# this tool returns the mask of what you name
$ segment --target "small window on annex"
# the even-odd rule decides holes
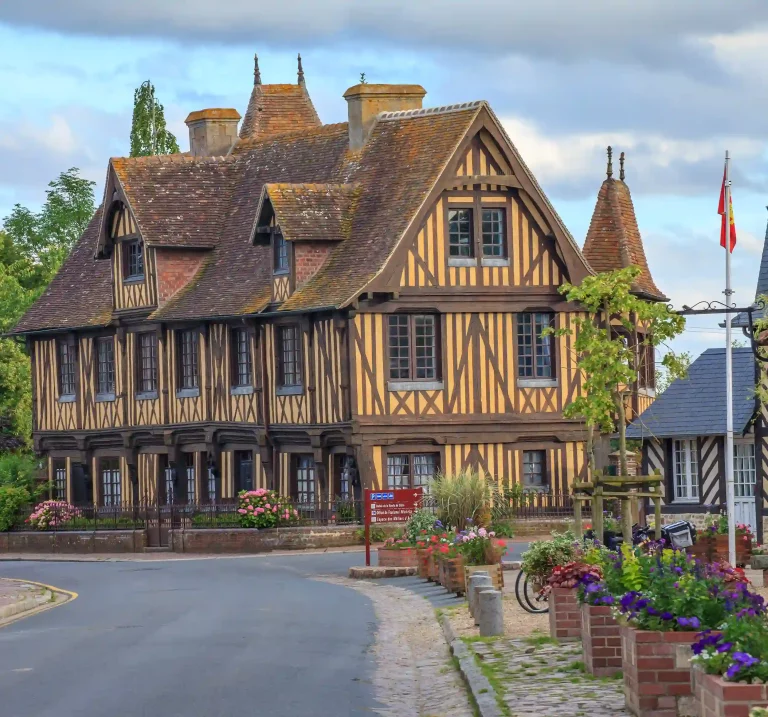
[[[277,327],[277,354],[276,358],[278,371],[278,385],[283,388],[290,387],[301,387],[302,383],[301,360],[301,331],[298,325],[290,325]]]
[[[137,239],[123,241],[124,261],[124,279],[138,281],[144,279],[144,253],[142,240]]]
[[[249,332],[245,329],[233,329],[231,333],[231,362],[232,378],[231,383],[233,387],[245,387],[253,385],[252,372],[252,363],[249,336]]]
[[[111,337],[101,337],[96,340],[97,352],[97,395],[100,397],[114,397],[115,391],[114,339]]]
[[[482,249],[483,257],[490,258],[506,258],[506,211],[502,208],[494,208],[490,209],[484,208],[482,211]]]
[[[470,258],[474,256],[473,226],[473,210],[468,208],[448,209],[449,258]]]

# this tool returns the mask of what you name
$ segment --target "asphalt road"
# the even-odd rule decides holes
[[[322,554],[157,562],[88,563],[0,562],[0,576],[34,580],[80,593],[78,598],[70,603],[24,619],[0,629],[0,716],[7,717],[236,717],[251,715],[279,717],[370,715],[375,706],[370,680],[375,664],[370,652],[376,621],[370,601],[356,591],[311,579],[316,574],[345,574],[349,565],[361,563],[360,554]]]

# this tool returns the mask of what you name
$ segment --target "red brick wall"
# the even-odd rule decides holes
[[[378,554],[378,567],[418,567],[416,549],[410,549],[396,550],[379,548],[377,552]]]
[[[576,596],[576,590],[569,588],[553,588],[549,596],[549,609],[550,631],[551,637],[563,642],[577,641],[581,636],[581,618],[580,611]]]
[[[586,669],[589,673],[597,677],[610,677],[622,671],[622,649],[620,627],[613,616],[609,606],[595,606],[584,604],[581,607],[581,625],[583,656]]]
[[[294,242],[295,279],[297,289],[301,287],[304,283],[316,274],[323,265],[336,244],[335,242]]]
[[[689,647],[696,639],[696,632],[667,632],[641,631],[622,625],[621,630],[625,700],[630,711],[638,717],[675,717],[679,714],[692,714],[693,702],[691,683],[690,659],[693,655]]]
[[[157,272],[158,294],[158,305],[162,306],[180,290],[186,286],[199,270],[203,262],[208,255],[207,251],[179,249],[155,248]]]
[[[748,717],[750,710],[755,707],[768,707],[768,686],[728,682],[717,676],[707,674],[697,666],[692,669],[696,712],[699,717]]]

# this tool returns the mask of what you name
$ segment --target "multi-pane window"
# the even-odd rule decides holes
[[[638,385],[642,388],[655,388],[655,352],[654,348],[651,344],[641,343],[638,347]]]
[[[309,455],[298,455],[296,459],[296,493],[295,497],[298,504],[313,506],[316,498],[315,466],[313,456]]]
[[[165,503],[170,505],[174,502],[175,492],[175,481],[176,475],[175,468],[166,462],[164,469],[164,499]]]
[[[279,384],[284,387],[291,386],[300,386],[302,382],[301,365],[301,334],[298,326],[292,325],[279,327],[278,332],[278,354],[277,358],[278,364]]]
[[[245,490],[253,490],[254,486],[253,479],[253,455],[251,451],[235,451],[235,458],[236,486],[236,491]]]
[[[439,455],[435,453],[425,454],[388,454],[387,459],[387,488],[392,489],[422,487],[427,493],[429,483],[437,474],[439,462]]]
[[[674,500],[688,502],[697,502],[699,497],[699,479],[697,445],[696,439],[680,439],[673,441],[673,465],[674,487]]]
[[[450,257],[467,258],[474,256],[473,238],[473,209],[463,208],[461,209],[449,209],[448,216],[449,254]]]
[[[352,494],[352,483],[354,474],[356,471],[356,464],[353,456],[344,456],[342,459],[339,478],[339,488],[338,497],[346,500],[351,498]]]
[[[522,378],[545,379],[555,378],[553,357],[554,339],[553,335],[543,335],[544,330],[554,326],[554,318],[552,313],[535,312],[537,313],[522,313],[517,315],[517,341],[518,377]]]
[[[395,380],[434,380],[438,378],[438,361],[437,318],[433,315],[416,315],[394,314],[389,317],[389,378]]]
[[[105,506],[119,506],[121,503],[121,486],[120,463],[118,458],[106,458],[100,460],[101,484],[101,503]]]
[[[274,269],[275,273],[283,273],[289,271],[289,250],[288,243],[281,232],[274,235]]]
[[[75,341],[71,339],[66,339],[59,342],[58,346],[59,372],[59,390],[60,396],[73,396],[76,391],[76,385],[75,381],[76,371]]]
[[[756,474],[755,451],[755,444],[736,444],[734,447],[734,486],[736,498],[750,498],[755,496]]]
[[[140,393],[152,393],[157,391],[158,381],[157,350],[157,337],[155,333],[139,333],[137,336],[138,360],[138,388]]]
[[[53,474],[52,497],[54,500],[67,501],[67,486],[66,463],[64,460],[56,460],[53,465]]]
[[[232,350],[232,385],[237,387],[252,386],[252,365],[248,331],[244,329],[234,329],[232,333],[231,352]]]
[[[504,258],[506,254],[506,211],[502,208],[482,209],[482,252],[484,257]]]
[[[133,240],[125,242],[125,279],[141,279],[144,275],[144,263],[143,246],[140,240]]]
[[[217,485],[215,469],[210,465],[207,470],[207,497],[210,502],[215,502],[217,499]]]
[[[115,394],[115,388],[114,342],[112,337],[106,337],[97,339],[97,393],[102,395]]]
[[[196,496],[196,483],[195,460],[195,453],[185,453],[185,462],[187,485],[187,502],[191,504],[195,502]]]
[[[194,389],[198,388],[198,334],[196,330],[184,330],[179,332],[178,337],[178,376],[180,389]]]
[[[545,451],[541,450],[523,451],[523,485],[527,488],[547,488]]]

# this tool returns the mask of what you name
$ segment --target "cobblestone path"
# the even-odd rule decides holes
[[[622,717],[630,714],[625,708],[621,679],[595,679],[583,672],[581,643],[558,645],[545,642],[546,638],[534,637],[524,640],[501,638],[485,641],[464,639],[482,663],[484,671],[514,717]]]
[[[376,712],[384,717],[473,717],[464,683],[454,665],[433,608],[427,600],[407,590],[394,586],[334,577],[323,577],[322,580],[347,586],[364,594],[372,600],[379,623],[373,649],[377,665],[374,680],[375,697],[384,706]]]

